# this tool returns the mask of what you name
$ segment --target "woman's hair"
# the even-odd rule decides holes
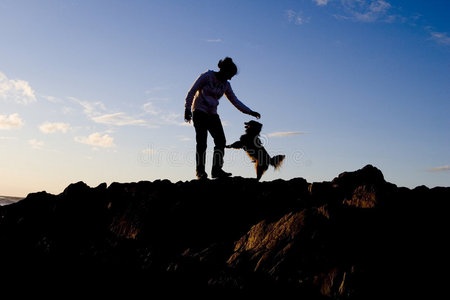
[[[233,76],[237,74],[237,67],[233,61],[230,57],[226,57],[218,62],[218,66],[221,71],[225,71],[229,72],[233,74]]]

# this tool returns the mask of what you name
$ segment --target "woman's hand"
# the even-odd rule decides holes
[[[185,111],[184,118],[185,122],[190,123],[192,118],[192,113],[190,109],[186,109]]]
[[[256,118],[259,119],[260,119],[261,115],[257,112],[252,112],[251,115]]]

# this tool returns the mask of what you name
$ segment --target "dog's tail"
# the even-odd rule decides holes
[[[277,169],[281,166],[283,161],[285,157],[285,155],[277,155],[273,157],[272,157],[270,161],[270,164],[276,169]]]

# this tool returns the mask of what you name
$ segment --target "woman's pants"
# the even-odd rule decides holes
[[[197,175],[205,173],[205,166],[207,143],[207,136],[209,131],[214,140],[215,147],[214,148],[212,171],[222,169],[224,152],[226,141],[224,131],[218,114],[210,114],[197,110],[193,112],[193,121],[196,134],[196,167]]]

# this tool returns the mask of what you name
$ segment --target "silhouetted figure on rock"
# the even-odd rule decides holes
[[[257,176],[258,182],[270,165],[276,169],[280,167],[286,155],[278,155],[270,158],[270,156],[262,144],[261,140],[259,139],[259,135],[262,128],[262,124],[258,122],[254,121],[245,122],[246,133],[240,137],[240,140],[226,146],[227,148],[244,149],[248,155],[254,162]]]
[[[208,177],[205,171],[205,166],[208,131],[213,138],[215,143],[213,158],[211,177],[216,178],[228,177],[232,174],[222,170],[223,162],[224,150],[226,143],[225,135],[219,115],[217,113],[217,107],[219,103],[219,99],[225,94],[231,103],[239,110],[244,113],[260,119],[260,114],[250,109],[239,100],[234,93],[228,80],[237,74],[237,68],[231,58],[227,57],[218,63],[219,71],[215,71],[209,70],[199,76],[187,94],[185,102],[185,114],[184,118],[187,123],[193,120],[196,133],[196,174],[198,179],[204,179]]]

